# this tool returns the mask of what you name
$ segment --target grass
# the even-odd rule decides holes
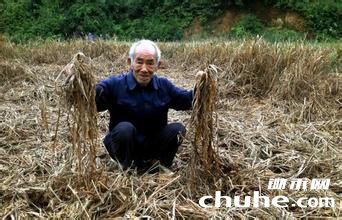
[[[13,45],[4,41],[1,46],[9,50],[8,56],[1,52],[0,73],[1,80],[0,165],[0,216],[7,218],[101,218],[151,216],[158,219],[173,218],[201,218],[220,217],[236,219],[252,217],[257,219],[327,217],[340,217],[342,155],[341,150],[342,123],[341,107],[342,103],[341,72],[338,62],[339,47],[304,43],[268,43],[260,39],[244,41],[208,41],[198,42],[160,43],[164,64],[159,74],[169,77],[176,85],[191,89],[195,84],[196,71],[204,70],[212,64],[217,67],[217,97],[214,110],[202,113],[169,111],[170,121],[184,121],[188,127],[200,125],[191,120],[191,113],[196,113],[199,118],[211,113],[217,117],[212,130],[200,130],[202,135],[213,135],[209,138],[214,145],[215,152],[222,165],[220,174],[212,173],[211,182],[198,177],[195,188],[189,187],[188,169],[194,156],[192,148],[196,133],[189,132],[177,155],[173,175],[157,174],[138,175],[125,173],[111,160],[102,146],[101,139],[107,131],[108,113],[99,113],[97,119],[97,134],[95,166],[90,178],[85,181],[78,168],[78,160],[69,154],[75,135],[70,129],[75,121],[64,109],[59,110],[60,96],[55,90],[55,80],[63,68],[79,50],[92,59],[94,82],[129,68],[126,62],[130,42],[103,41],[89,42],[81,41],[34,43],[27,45]],[[335,198],[336,208],[318,209],[293,207],[283,208],[247,208],[243,209],[225,208],[200,208],[197,200],[204,195],[213,195],[218,189],[224,195],[249,195],[255,190],[269,196],[284,195],[292,200],[304,195],[311,197],[327,196]],[[331,178],[330,190],[296,191],[288,189],[281,191],[267,189],[268,180],[275,177],[292,178]],[[55,135],[56,124],[59,124],[58,135]],[[85,168],[83,174],[89,174]]]

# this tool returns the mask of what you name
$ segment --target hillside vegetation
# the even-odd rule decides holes
[[[260,0],[256,1],[240,0],[199,0],[195,1],[185,0],[153,0],[149,1],[137,0],[119,0],[115,1],[101,0],[20,0],[16,1],[10,0],[0,0],[0,33],[8,35],[10,39],[18,42],[41,38],[65,39],[83,36],[90,32],[103,38],[115,38],[123,40],[130,40],[138,38],[148,38],[154,40],[170,41],[194,38],[192,37],[207,38],[213,36],[236,38],[247,37],[251,35],[264,35],[266,39],[275,40],[287,40],[304,38],[325,40],[337,39],[341,38],[341,1],[335,0],[305,0],[301,1],[283,0]]]

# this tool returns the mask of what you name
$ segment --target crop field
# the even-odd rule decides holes
[[[14,45],[1,38],[0,48],[0,218],[7,219],[55,218],[60,219],[101,219],[121,217],[128,218],[150,217],[154,219],[205,219],[212,218],[243,219],[264,219],[327,218],[342,218],[342,66],[342,44],[325,45],[303,43],[269,43],[257,38],[249,41],[207,41],[201,42],[159,43],[162,53],[162,64],[156,74],[166,76],[179,87],[194,89],[196,72],[211,67],[217,80],[215,87],[208,87],[207,93],[215,96],[212,112],[202,111],[183,111],[169,110],[169,122],[183,122],[187,128],[187,134],[183,143],[180,147],[170,173],[139,174],[134,171],[122,171],[116,162],[109,157],[102,143],[108,127],[109,116],[107,112],[97,113],[97,124],[86,127],[86,131],[78,132],[75,128],[75,111],[65,106],[65,94],[61,94],[60,87],[65,77],[61,72],[78,51],[91,58],[92,67],[90,73],[96,82],[108,76],[128,70],[127,57],[131,42],[103,41],[91,41],[40,42],[23,45]],[[207,209],[200,206],[199,199],[204,196],[214,196],[217,190],[224,196],[252,196],[254,191],[259,191],[261,195],[270,197],[285,196],[292,202],[302,197],[313,198],[329,197],[334,199],[334,207],[300,207],[290,205],[286,207],[226,207],[224,201],[220,207],[214,207],[214,201],[208,200]],[[268,188],[270,179],[283,178],[289,180],[302,179],[309,183],[314,179],[330,179],[329,189],[290,189],[289,184],[282,190]],[[219,164],[215,169],[198,162],[197,146],[202,136],[209,138]],[[84,155],[76,153],[74,140],[83,142]],[[200,123],[202,115],[213,122],[211,129]],[[94,139],[92,143],[86,141],[84,135],[92,132]],[[213,163],[212,158],[206,157],[207,164]],[[94,110],[87,108],[84,114]]]

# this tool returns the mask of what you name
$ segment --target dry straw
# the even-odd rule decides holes
[[[97,167],[99,171],[90,181],[83,181],[82,174],[74,164],[84,163],[83,172],[92,165],[89,130],[93,128],[102,136],[106,135],[109,117],[107,113],[99,113],[99,129],[91,126],[89,112],[94,113],[92,108],[85,107],[91,99],[94,72],[85,60],[74,58],[72,72],[74,77],[67,80],[63,73],[57,81],[60,93],[56,94],[54,87],[55,80],[61,69],[77,51],[83,51],[92,58],[98,78],[104,79],[111,68],[115,74],[126,69],[126,59],[129,43],[111,41],[90,43],[81,41],[59,42],[49,42],[38,45],[15,45],[18,61],[6,56],[0,65],[0,74],[3,82],[0,86],[0,217],[6,219],[29,219],[33,218],[56,219],[102,219],[119,217],[134,218],[150,216],[156,219],[249,219],[340,218],[342,154],[341,71],[329,63],[335,62],[331,53],[337,50],[334,46],[323,48],[319,45],[309,45],[301,43],[285,43],[271,44],[258,39],[251,41],[229,42],[160,43],[165,59],[169,64],[170,69],[161,69],[159,74],[166,75],[179,86],[190,88],[196,83],[194,76],[199,69],[204,69],[208,63],[218,66],[216,107],[207,104],[208,96],[202,92],[194,109],[193,123],[209,132],[198,130],[197,134],[201,133],[207,138],[197,137],[196,152],[194,156],[193,144],[187,138],[180,148],[174,165],[175,173],[171,176],[161,174],[128,175],[115,165],[103,148],[98,147]],[[214,195],[216,190],[220,190],[224,196],[249,195],[254,191],[259,191],[265,196],[273,197],[279,195],[287,196],[291,202],[303,196],[319,198],[328,196],[335,199],[336,208],[301,208],[297,207],[279,208],[200,208],[197,200],[204,195]],[[287,188],[281,191],[267,189],[269,179],[278,177],[289,179],[298,178],[310,179],[317,178],[331,178],[329,190],[294,191]],[[210,145],[221,162],[220,173],[208,177],[208,172],[198,172],[205,169],[205,164],[210,165]],[[188,187],[187,165],[196,157],[198,166],[193,168],[197,175],[194,191]],[[191,115],[186,112],[170,112],[169,119],[176,121],[190,121]],[[59,118],[58,139],[54,150],[52,146],[57,118]],[[87,151],[84,158],[78,159],[78,149]],[[63,97],[64,108],[59,109],[59,96]],[[80,122],[80,112],[85,115],[81,122],[84,127],[76,124]],[[187,130],[194,138],[196,128]],[[195,117],[202,117],[208,124],[203,124]],[[200,106],[207,108],[205,112],[200,110]],[[212,120],[213,126],[211,131],[209,124]],[[80,140],[80,145],[71,145]],[[84,89],[79,85],[80,78]],[[81,109],[76,108],[83,102]],[[209,76],[216,76],[209,71]]]
[[[73,155],[77,155],[77,163],[78,171],[82,174],[94,172],[98,131],[97,126],[97,115],[95,99],[95,79],[92,71],[91,60],[82,53],[77,53],[72,60],[62,71],[56,80],[56,82],[63,73],[68,73],[61,87],[62,91],[60,92],[62,104],[66,107],[70,116],[71,123],[70,123],[69,127],[71,135],[72,149],[69,156],[73,159]],[[56,128],[56,134],[58,130],[58,122]]]
[[[3,59],[11,59],[15,57],[16,56],[16,52],[14,47],[9,41],[7,38],[0,34],[0,58]]]
[[[196,81],[194,92],[193,107],[192,113],[190,121],[190,131],[194,133],[193,142],[192,142],[194,154],[193,159],[191,163],[191,170],[193,171],[199,168],[209,172],[213,170],[214,167],[218,165],[218,159],[215,152],[214,145],[215,145],[214,140],[215,136],[217,115],[216,114],[217,90],[217,69],[214,65],[210,65],[205,71],[198,72],[199,75]]]

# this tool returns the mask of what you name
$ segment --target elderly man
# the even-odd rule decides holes
[[[128,62],[130,66],[130,71],[124,74],[112,76],[98,83],[96,87],[96,102],[98,111],[108,110],[110,114],[109,132],[104,139],[104,143],[109,154],[113,159],[117,159],[125,170],[131,166],[144,167],[146,161],[155,159],[160,161],[160,164],[166,167],[170,167],[180,144],[185,133],[185,128],[183,124],[179,123],[168,123],[167,117],[169,108],[177,110],[187,110],[192,108],[193,90],[189,91],[179,88],[174,85],[167,79],[154,74],[158,69],[160,62],[161,54],[160,50],[156,44],[149,40],[142,40],[133,44],[130,48]]]

